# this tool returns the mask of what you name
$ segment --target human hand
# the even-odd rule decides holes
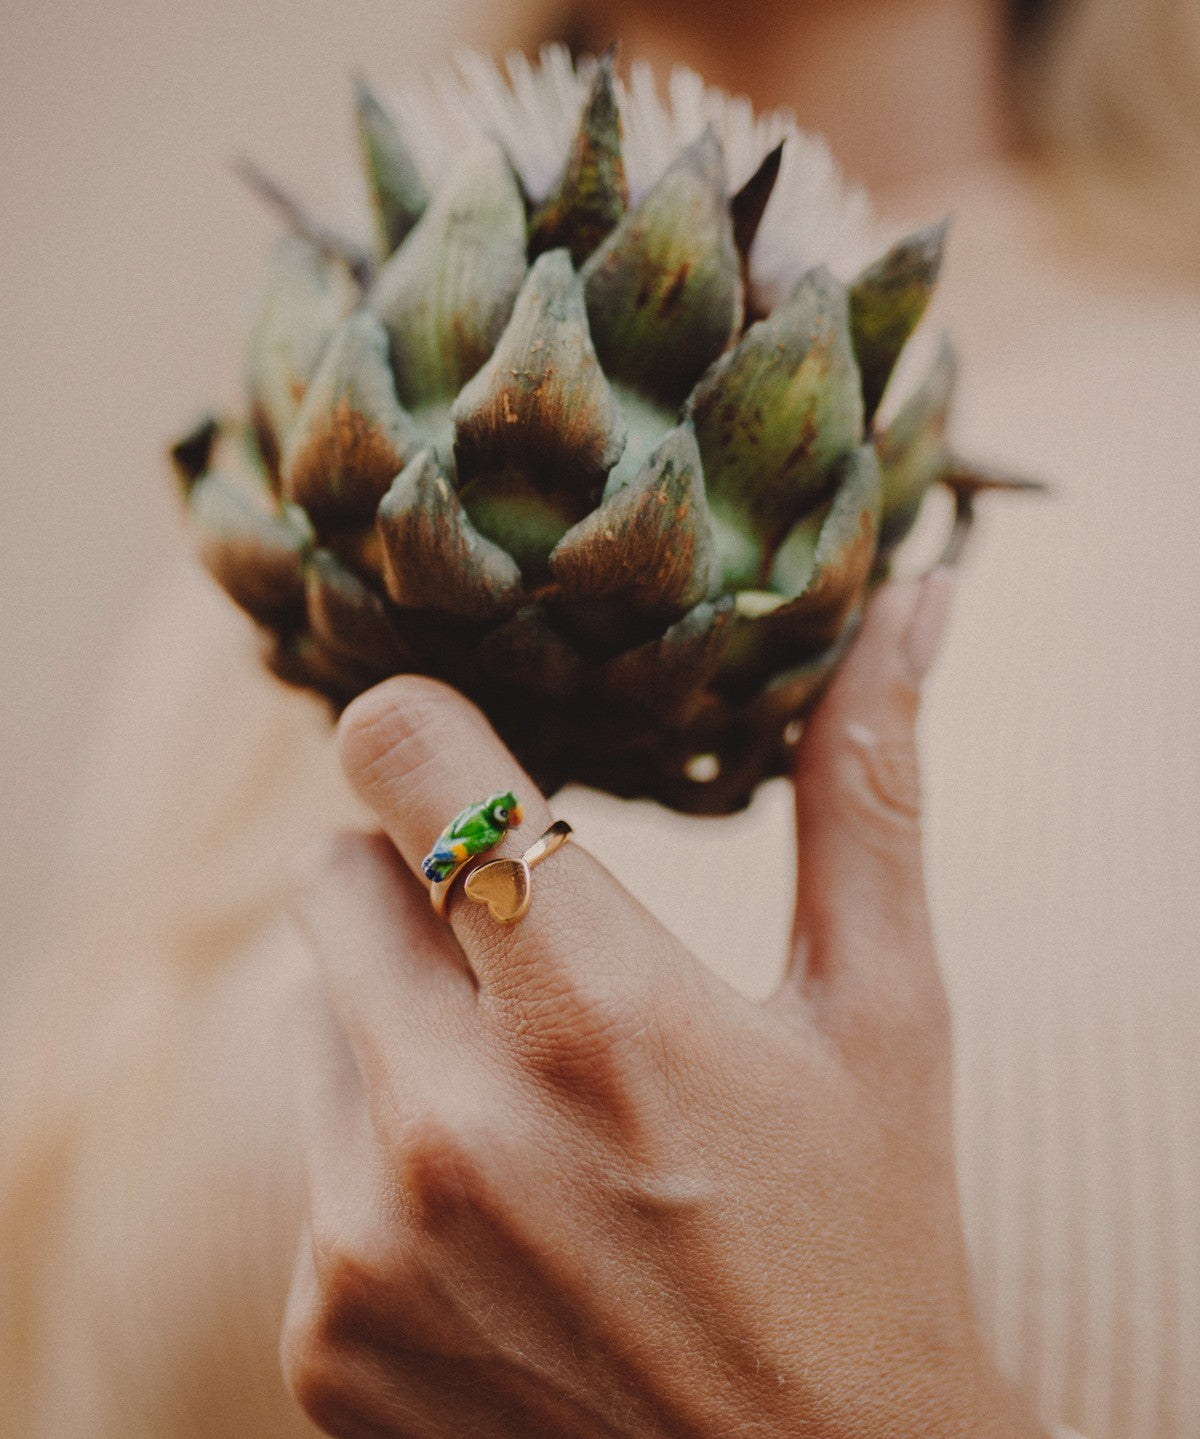
[[[919,690],[947,610],[948,580],[942,575],[880,591],[851,654],[806,729],[795,766],[800,857],[794,963],[769,1003],[748,1002],[711,975],[578,844],[568,844],[533,873],[534,902],[523,922],[505,928],[455,890],[448,927],[435,918],[414,870],[443,823],[468,800],[511,787],[525,804],[526,827],[496,851],[519,854],[548,824],[549,810],[478,712],[455,693],[429,680],[393,679],[352,704],[340,726],[342,764],[387,835],[343,837],[298,895],[297,912],[316,959],[324,997],[305,1016],[300,1072],[310,1220],[299,1249],[282,1340],[284,1371],[296,1399],[322,1428],[339,1435],[464,1436],[1007,1436],[1040,1432],[1000,1384],[976,1332],[954,1180],[947,1005],[935,962],[921,874],[914,728]]]

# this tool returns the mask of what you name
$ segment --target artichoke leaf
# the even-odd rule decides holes
[[[861,373],[866,422],[872,421],[902,349],[923,316],[940,272],[949,221],[944,221],[905,238],[859,276],[850,288],[850,314],[852,338]]]
[[[823,268],[805,275],[786,304],[751,327],[736,348],[720,358],[694,390],[686,408],[695,425],[711,506],[721,521],[718,536],[726,587],[762,583],[769,557],[795,522],[829,496],[837,463],[862,441],[863,410],[859,375],[850,340],[847,290]]]
[[[730,595],[713,601],[703,600],[657,638],[613,657],[601,670],[601,685],[613,695],[659,717],[679,716],[692,698],[701,692],[719,669],[729,640],[734,601]]]
[[[768,675],[810,662],[836,643],[865,595],[877,551],[882,500],[880,470],[873,447],[863,444],[841,466],[839,487],[818,534],[810,575],[802,591],[792,599],[768,592],[741,592],[736,598],[733,631],[720,675],[721,683],[735,689],[760,683]]]
[[[304,564],[314,542],[313,531],[303,512],[290,505],[279,507],[248,492],[245,483],[217,470],[198,479],[190,492],[188,510],[197,539],[200,558],[211,574],[239,606],[261,623],[278,623],[294,613],[302,613],[304,605]]]
[[[692,427],[687,422],[668,434],[636,477],[567,532],[549,557],[549,568],[567,607],[592,601],[615,602],[615,609],[629,615],[631,621],[650,621],[657,626],[676,620],[713,592],[715,585],[715,555],[705,496],[702,466]]]
[[[573,646],[551,626],[538,606],[531,604],[523,607],[484,637],[473,654],[473,667],[477,673],[472,689],[488,696],[489,704],[497,699],[496,690],[501,687],[509,691],[529,692],[557,699],[565,698],[580,690],[586,671],[583,660]],[[492,682],[480,685],[479,675]]]
[[[400,636],[381,598],[326,549],[316,549],[310,557],[305,569],[305,594],[307,614],[312,633],[321,646],[342,662],[358,667],[377,680],[413,667],[414,657]]]
[[[246,380],[252,419],[263,457],[272,474],[277,474],[283,442],[298,414],[304,394],[325,349],[348,306],[348,282],[339,265],[307,240],[287,235],[276,247],[250,336],[246,355]]]
[[[377,527],[382,544],[384,580],[390,597],[400,607],[432,610],[469,620],[490,621],[510,615],[522,600],[520,569],[507,553],[475,530],[432,451],[424,450],[413,459],[394,482],[378,508]]]
[[[945,437],[956,377],[956,359],[950,342],[944,336],[933,364],[925,380],[874,442],[881,468],[883,501],[880,540],[880,558],[886,558],[905,536],[914,521],[927,490],[947,473],[952,464]]]
[[[576,266],[581,266],[620,221],[628,206],[628,188],[622,155],[621,121],[614,86],[614,57],[611,52],[599,60],[562,175],[551,192],[536,209],[530,221],[530,253],[535,256],[553,248],[567,247]]]
[[[396,123],[364,80],[359,78],[356,83],[356,116],[361,155],[377,227],[380,251],[385,258],[396,250],[423,214],[429,203],[428,192]]]
[[[726,189],[725,167],[721,147],[711,128],[681,154],[645,196],[590,257],[582,269],[591,332],[606,373],[664,403],[678,406],[711,362],[725,350],[740,328],[743,312],[743,284]]]
[[[608,473],[623,452],[626,434],[620,408],[601,369],[589,334],[581,284],[565,249],[541,255],[531,269],[508,324],[490,360],[464,389],[453,407],[457,485],[460,498],[477,529],[510,552],[528,577],[544,574],[548,554],[565,532],[599,502]]]
[[[330,343],[308,390],[286,445],[282,466],[284,494],[315,516],[340,521],[369,519],[394,478],[422,444],[413,419],[399,406],[388,358],[388,336],[377,317],[363,309],[346,321]]]
[[[450,400],[487,359],[506,324],[525,275],[526,225],[524,203],[510,164],[492,141],[466,155],[398,249],[381,267],[366,302],[382,320],[392,340],[392,359],[400,401],[410,410]]]

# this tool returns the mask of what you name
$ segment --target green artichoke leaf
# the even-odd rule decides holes
[[[714,519],[725,587],[731,589],[765,584],[775,549],[796,520],[826,499],[833,486],[837,463],[862,442],[863,409],[859,374],[850,339],[847,291],[826,269],[815,270],[805,276],[785,304],[749,328],[739,345],[721,357],[699,383],[686,405],[696,429]]]
[[[384,578],[389,597],[400,607],[436,611],[472,621],[495,621],[513,613],[523,598],[520,570],[510,555],[475,530],[432,450],[420,452],[398,476],[378,507],[377,526],[382,545]]]
[[[692,426],[685,422],[670,433],[654,452],[638,476],[567,531],[549,557],[549,570],[559,587],[565,610],[576,614],[597,605],[617,636],[646,624],[657,629],[676,620],[716,590],[715,553],[704,488],[702,465]]]
[[[535,211],[531,219],[530,253],[535,256],[553,248],[566,247],[578,268],[619,223],[628,206],[628,188],[623,160],[621,122],[614,86],[614,56],[610,53],[599,60],[563,172],[555,186]]]
[[[907,534],[930,486],[941,479],[952,464],[945,439],[957,368],[955,354],[949,340],[943,337],[933,364],[924,381],[874,442],[882,473],[883,501],[879,550],[881,559],[885,559]]]
[[[423,214],[429,203],[429,194],[395,121],[362,78],[356,81],[356,116],[361,155],[376,223],[381,255],[385,258],[396,250]]]
[[[726,187],[725,165],[720,144],[711,128],[685,150],[589,258],[582,270],[591,333],[606,373],[664,403],[678,406],[713,360],[725,350],[741,327],[744,293]]]
[[[321,646],[340,661],[359,668],[377,680],[414,667],[414,656],[399,634],[381,598],[328,550],[319,548],[312,552],[305,567],[305,597],[308,620],[312,633]]]
[[[399,404],[388,359],[388,336],[376,315],[362,309],[345,322],[332,339],[311,382],[285,446],[282,466],[284,494],[315,517],[343,522],[369,519],[396,475],[423,444],[415,423]]]
[[[800,593],[791,599],[771,592],[747,590],[736,595],[733,631],[720,674],[720,684],[731,689],[752,688],[773,673],[808,664],[836,644],[863,599],[877,552],[882,502],[882,485],[878,461],[872,446],[863,444],[850,454],[839,469],[839,486],[818,535],[809,576]]]
[[[493,700],[499,687],[515,692],[528,692],[556,699],[566,698],[578,692],[586,674],[584,662],[572,645],[552,627],[539,606],[529,603],[487,634],[480,642],[472,658],[472,668],[487,684],[476,680],[473,687]]]
[[[261,623],[279,623],[304,609],[304,565],[315,541],[312,528],[303,512],[288,504],[279,506],[265,490],[261,498],[254,496],[243,480],[219,471],[209,471],[192,486],[188,502],[189,516],[197,538],[200,558],[211,574],[239,606]]]
[[[253,423],[264,459],[273,476],[278,474],[282,442],[296,420],[307,386],[329,341],[349,306],[349,283],[341,267],[310,242],[295,236],[286,236],[276,246],[249,339],[246,360],[246,381]]]
[[[382,319],[392,341],[392,360],[400,401],[411,410],[449,401],[486,360],[507,323],[526,272],[526,224],[524,202],[510,164],[495,143],[487,142],[468,155],[445,183],[400,247],[382,266],[367,297],[367,305]]]
[[[941,267],[949,221],[923,229],[901,241],[859,276],[850,289],[851,333],[861,373],[867,424],[873,419],[899,355],[926,310]]]
[[[626,436],[620,408],[601,369],[589,332],[581,285],[565,249],[546,253],[535,261],[491,360],[464,388],[453,408],[458,495],[477,529],[515,557],[527,579],[544,577],[548,555],[564,533],[599,502],[607,475],[622,453]]]
[[[720,667],[730,635],[734,609],[733,596],[722,596],[715,600],[703,600],[658,637],[614,657],[601,668],[600,679],[601,686],[616,697],[660,718],[679,718],[693,698],[703,691]]]

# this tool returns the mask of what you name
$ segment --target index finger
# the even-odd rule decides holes
[[[548,803],[478,709],[456,691],[436,680],[401,675],[360,696],[346,711],[339,726],[339,755],[350,783],[373,810],[412,872],[421,877],[421,862],[445,827],[464,807],[510,791],[523,809],[522,823],[487,851],[487,858],[520,858],[553,822]],[[527,982],[591,968],[619,969],[657,940],[670,940],[665,931],[578,842],[563,845],[530,873],[532,896],[528,913],[514,925],[499,922],[486,906],[466,898],[461,878],[450,893],[448,918],[482,986],[507,988]]]

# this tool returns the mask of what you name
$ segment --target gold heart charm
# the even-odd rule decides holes
[[[528,910],[531,900],[530,866],[524,859],[497,859],[479,865],[467,875],[464,886],[467,896],[476,903],[488,905],[492,918],[501,923],[512,923],[520,919]]]

